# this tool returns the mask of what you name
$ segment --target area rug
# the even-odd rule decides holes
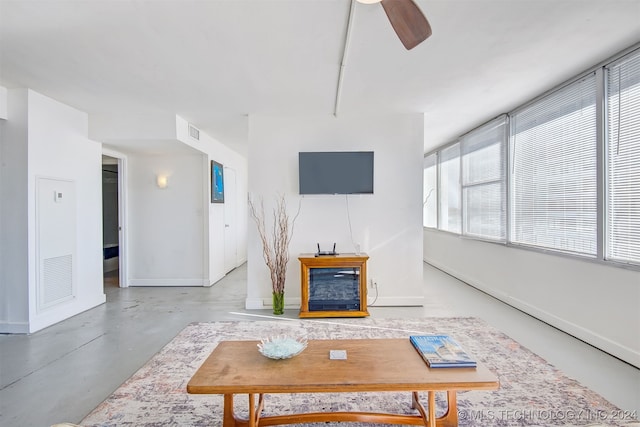
[[[221,426],[223,397],[216,395],[190,395],[185,390],[190,378],[221,340],[257,340],[276,335],[304,336],[310,339],[400,338],[415,334],[447,333],[451,335],[470,353],[498,376],[501,385],[498,391],[470,391],[458,393],[459,426],[630,426],[639,424],[596,393],[565,375],[546,361],[496,329],[475,318],[365,319],[294,320],[198,323],[190,324],[157,354],[82,421],[82,426]],[[369,393],[347,394],[330,393],[318,395],[298,394],[267,395],[264,415],[318,411],[370,411],[400,413],[412,413],[409,393]],[[247,398],[242,396],[235,399],[236,413],[247,415]],[[361,423],[322,423],[305,426],[368,426],[373,424]],[[443,413],[446,405],[445,396],[437,394],[437,415]]]

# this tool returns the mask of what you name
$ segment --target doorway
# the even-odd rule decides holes
[[[119,167],[117,159],[112,157],[103,155],[102,160],[102,214],[103,222],[103,276],[105,288],[110,287],[119,287],[119,226],[118,216],[119,208],[118,183]]]
[[[102,191],[103,255],[103,277],[105,289],[109,287],[128,287],[126,256],[127,251],[126,226],[126,194],[125,190],[126,166],[126,158],[123,154],[103,148],[102,163]]]

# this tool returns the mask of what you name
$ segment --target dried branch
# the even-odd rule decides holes
[[[275,293],[283,293],[286,274],[286,269],[289,259],[289,254],[288,249],[293,233],[293,228],[297,214],[290,223],[286,207],[286,202],[283,194],[276,199],[276,205],[273,210],[273,219],[270,230],[267,230],[264,208],[264,203],[261,197],[260,202],[260,210],[257,209],[252,200],[249,200],[250,209],[250,213],[256,224],[263,248],[263,257],[268,268],[269,268],[273,291]]]

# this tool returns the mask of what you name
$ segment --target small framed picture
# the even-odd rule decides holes
[[[223,165],[217,162],[212,160],[211,163],[211,203],[224,203],[224,174]]]

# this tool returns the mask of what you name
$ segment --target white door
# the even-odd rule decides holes
[[[225,251],[225,274],[237,267],[237,224],[236,217],[237,213],[236,206],[236,172],[233,168],[224,167],[224,209],[225,229],[224,233]]]

